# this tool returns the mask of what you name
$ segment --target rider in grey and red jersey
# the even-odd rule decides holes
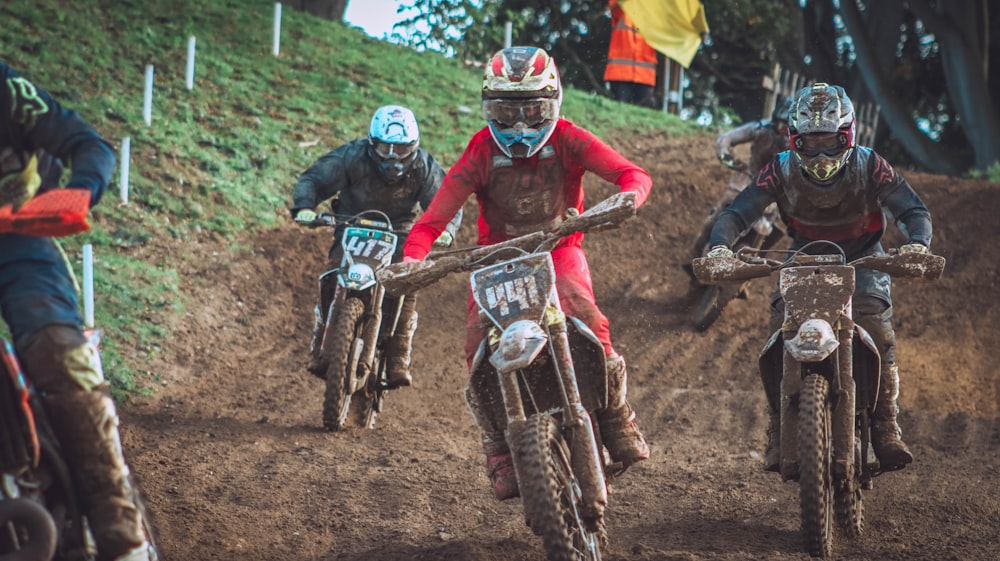
[[[790,117],[790,150],[779,154],[759,172],[755,179],[720,215],[712,230],[708,257],[721,259],[732,258],[730,246],[743,230],[759,218],[769,204],[776,203],[793,241],[790,249],[798,249],[815,240],[833,241],[844,250],[847,260],[884,252],[880,241],[889,218],[893,218],[908,241],[899,252],[927,252],[933,235],[929,210],[909,184],[880,156],[870,148],[855,144],[856,121],[852,103],[842,87],[818,83],[802,89],[796,94]],[[901,468],[913,461],[912,455],[901,439],[901,431],[897,423],[899,379],[894,353],[895,337],[892,325],[891,279],[887,273],[858,268],[853,302],[854,320],[872,336],[881,356],[883,376],[872,423],[873,445],[884,471]],[[778,470],[778,412],[771,410],[765,469]],[[783,315],[784,304],[777,292],[772,301],[772,327],[779,328]],[[776,382],[764,380],[766,388]]]

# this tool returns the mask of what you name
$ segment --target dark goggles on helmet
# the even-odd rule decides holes
[[[850,147],[850,140],[847,133],[843,131],[832,133],[810,134],[795,134],[791,136],[790,141],[797,152],[807,157],[816,157],[822,155],[830,157],[836,157]]]
[[[491,99],[483,101],[483,113],[486,120],[494,122],[499,129],[510,129],[519,124],[524,127],[538,129],[558,118],[559,104],[557,100],[545,98],[532,98],[528,99]]]
[[[416,152],[418,147],[418,143],[400,144],[396,144],[373,140],[372,142],[373,150],[378,157],[384,160],[405,160],[413,156]]]

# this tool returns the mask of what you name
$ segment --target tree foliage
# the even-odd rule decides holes
[[[843,85],[857,102],[876,102],[881,110],[882,125],[874,146],[891,160],[941,173],[953,173],[970,168],[986,169],[1000,160],[1000,96],[991,96],[990,91],[1000,91],[1000,48],[990,38],[1000,32],[1000,9],[989,10],[989,0],[703,0],[714,43],[698,53],[688,71],[684,105],[688,114],[718,116],[724,113],[736,114],[742,121],[761,117],[765,92],[761,85],[777,63],[813,80]],[[610,33],[607,0],[504,0],[477,2],[457,0],[408,0],[416,15],[404,22],[396,39],[421,48],[436,48],[471,61],[482,61],[504,45],[505,24],[510,23],[513,43],[537,45],[554,54],[566,85],[606,95],[602,79]]]

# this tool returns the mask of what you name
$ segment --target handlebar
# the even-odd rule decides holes
[[[549,229],[535,232],[492,245],[453,250],[418,263],[396,263],[380,269],[376,274],[388,292],[393,295],[408,294],[430,285],[454,272],[467,272],[515,256],[526,253],[551,251],[564,236],[578,232],[593,232],[617,227],[623,222],[636,214],[635,192],[620,192],[577,215],[569,215]]]
[[[377,210],[366,210],[353,215],[341,215],[325,212],[319,213],[314,221],[308,222],[300,222],[301,225],[312,228],[323,227],[335,228],[339,225],[353,225],[376,228],[398,234],[403,234],[408,233],[404,230],[397,230],[393,228],[391,221],[384,212]]]
[[[791,254],[788,259],[781,261],[763,257],[769,251],[743,248],[732,258],[695,258],[692,263],[693,272],[700,283],[711,285],[739,284],[750,279],[769,276],[772,272],[791,267],[816,267],[844,265],[881,271],[887,273],[894,279],[905,279],[919,281],[931,281],[939,279],[942,275],[946,261],[944,257],[927,253],[899,253],[894,249],[888,253],[864,256],[845,264],[844,253],[811,255],[800,251],[778,252]]]

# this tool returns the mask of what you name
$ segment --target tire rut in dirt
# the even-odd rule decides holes
[[[596,533],[588,530],[580,514],[581,500],[578,484],[572,473],[568,445],[562,436],[555,419],[545,414],[537,414],[528,419],[518,447],[517,460],[519,464],[519,483],[526,517],[533,532],[541,537],[547,558],[551,561],[601,561],[600,545],[605,539],[603,520]]]
[[[328,363],[322,416],[324,429],[337,432],[345,427],[349,411],[351,396],[347,392],[347,379],[355,375],[353,368],[349,368],[355,343],[361,328],[360,322],[364,309],[363,303],[355,298],[347,298],[340,307],[334,308],[334,316],[331,320],[325,340],[326,343],[322,351]]]
[[[807,552],[813,557],[829,557],[832,552],[831,520],[832,498],[829,468],[831,450],[829,433],[830,429],[827,399],[829,388],[827,380],[818,374],[809,374],[802,383],[799,399],[799,472],[801,530]]]

